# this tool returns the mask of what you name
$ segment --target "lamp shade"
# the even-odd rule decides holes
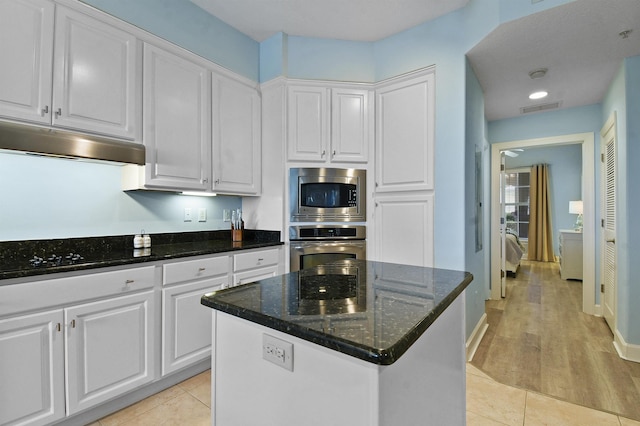
[[[570,201],[569,204],[569,213],[572,214],[583,214],[583,203],[580,199],[579,201]]]

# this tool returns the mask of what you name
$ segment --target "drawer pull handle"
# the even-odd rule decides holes
[[[258,262],[264,261],[264,258],[258,258]]]
[[[615,238],[611,238],[613,239],[607,239],[606,241],[607,243],[611,243],[615,244]]]
[[[135,282],[135,280],[129,279],[128,278],[125,282],[125,284],[130,284]]]
[[[57,323],[56,328],[56,329],[59,333],[61,330],[61,324],[59,323]]]
[[[58,108],[56,112],[55,110],[55,114],[56,118],[60,117],[62,114],[61,108]]]
[[[44,106],[46,107],[42,109],[42,116],[44,116],[49,113],[49,106],[47,105],[48,106]]]
[[[76,327],[76,321],[74,318],[71,322],[71,327],[74,328]]]
[[[200,272],[204,271],[207,269],[205,267],[201,267],[197,270]]]

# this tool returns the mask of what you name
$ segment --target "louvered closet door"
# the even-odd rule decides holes
[[[603,183],[604,187],[603,194],[603,239],[602,243],[603,251],[603,276],[604,292],[601,296],[601,302],[603,306],[604,316],[613,333],[616,326],[616,300],[617,286],[616,267],[617,259],[615,239],[616,235],[616,119],[614,113],[609,119],[601,131]]]

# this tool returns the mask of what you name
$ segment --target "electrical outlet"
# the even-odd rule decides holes
[[[230,214],[230,210],[228,209],[223,209],[223,221],[225,222],[229,222],[231,221]]]
[[[198,213],[198,221],[201,222],[206,222],[207,218],[207,209],[205,208],[199,208]]]
[[[186,222],[190,222],[192,219],[192,209],[190,208],[184,208],[184,221]]]
[[[293,344],[266,334],[263,334],[263,346],[262,350],[264,359],[281,367],[290,371],[293,371]]]

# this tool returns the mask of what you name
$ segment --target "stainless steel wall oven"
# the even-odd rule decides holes
[[[366,227],[362,225],[330,225],[303,225],[290,227],[290,268],[292,272],[307,268],[326,264],[337,260],[350,259],[366,260]]]

